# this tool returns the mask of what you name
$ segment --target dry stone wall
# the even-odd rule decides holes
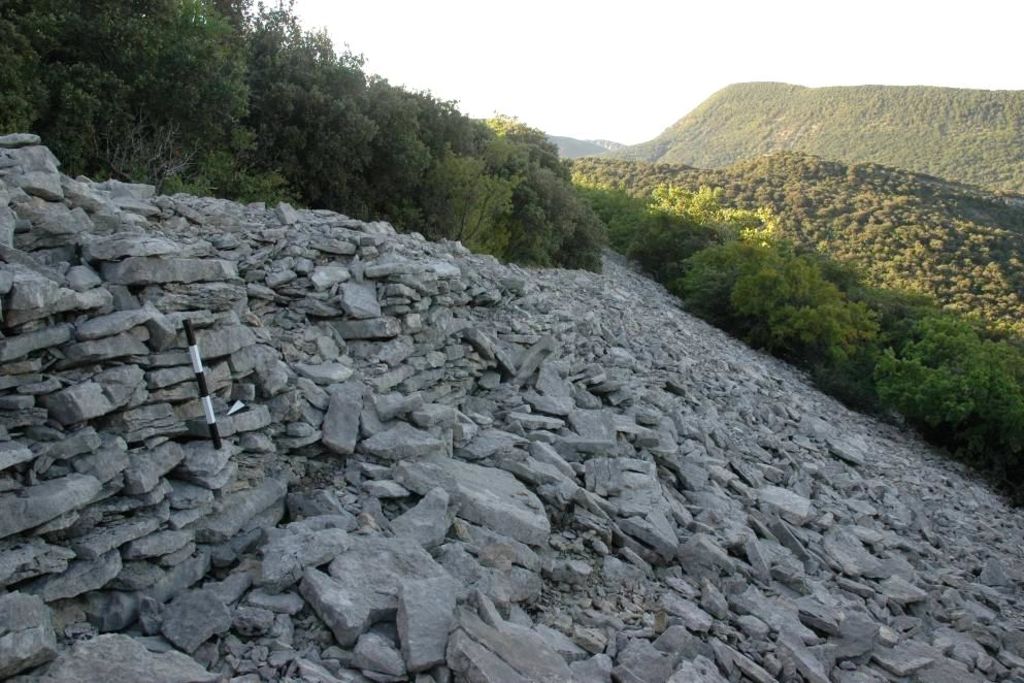
[[[788,367],[749,350],[684,314],[664,291],[609,255],[603,274],[507,267],[461,248],[333,213],[156,193],[149,186],[68,178],[34,135],[0,136],[0,305],[0,677],[22,674],[27,680],[306,681],[749,681],[1024,680],[1022,515],[910,436],[848,411],[816,392]],[[195,326],[225,446],[211,446],[182,328],[185,318]]]

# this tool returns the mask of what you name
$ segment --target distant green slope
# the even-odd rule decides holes
[[[625,148],[623,144],[605,140],[583,140],[570,137],[549,135],[547,140],[558,147],[560,157],[567,159],[579,158],[585,156],[595,156],[602,155],[612,150],[619,150]]]
[[[718,92],[651,141],[612,153],[612,157],[715,168],[764,153],[792,150],[848,162],[876,162],[999,190],[1024,192],[1024,91],[994,91],[916,86],[863,86],[812,88],[778,83],[747,83],[728,86]]]
[[[977,188],[875,164],[848,165],[798,153],[782,152],[743,161],[722,169],[702,170],[684,166],[592,158],[573,161],[574,180],[586,184],[620,187],[635,195],[648,196],[656,185],[667,183],[694,190],[703,185],[724,188],[724,202],[746,208],[770,205],[782,218],[784,234],[794,241],[860,267],[873,283],[928,294],[950,309],[980,316],[1001,327],[1024,333],[1024,197],[995,195]]]

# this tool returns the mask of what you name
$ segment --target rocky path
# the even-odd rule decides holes
[[[155,193],[151,187],[67,178],[34,136],[0,136],[0,293],[4,315],[0,356],[0,676],[49,681],[513,681],[801,681],[1024,681],[1024,517],[961,468],[906,432],[854,413],[813,389],[799,373],[687,315],[664,290],[608,255],[603,273],[509,268],[450,243],[438,244],[332,213]],[[227,446],[218,452],[209,445],[180,322],[195,324]],[[247,409],[227,417],[235,400]]]

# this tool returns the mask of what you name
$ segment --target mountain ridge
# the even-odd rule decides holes
[[[596,156],[626,148],[624,144],[604,139],[581,139],[565,136],[548,135],[548,140],[558,148],[559,156],[565,159],[572,159],[587,156]]]
[[[782,217],[784,235],[801,245],[857,265],[877,285],[925,293],[953,310],[980,315],[990,321],[1020,331],[1024,308],[1024,196],[998,194],[966,184],[878,164],[847,164],[797,152],[778,152],[745,159],[720,169],[700,169],[689,166],[586,157],[572,162],[576,182],[622,188],[635,196],[648,197],[656,186],[670,183],[693,192],[702,186],[723,188],[725,202],[743,208],[771,207]]]
[[[879,85],[810,87],[774,82],[753,82],[729,85],[715,93],[652,140],[607,154],[611,157],[714,168],[772,151],[799,151],[849,163],[874,162],[1004,191],[1024,192],[1024,90],[978,90],[932,86],[885,86]]]

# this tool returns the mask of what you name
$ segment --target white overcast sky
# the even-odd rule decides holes
[[[297,0],[296,9],[307,28],[326,28],[339,50],[346,46],[366,57],[366,69],[397,84],[460,102],[460,109],[475,118],[508,113],[552,134],[636,143],[652,138],[715,91],[733,82],[778,81],[811,86],[869,84],[917,84],[996,89],[1024,89],[1024,0],[973,0],[953,3],[910,0],[798,1],[744,0],[579,2],[575,0],[520,1],[460,0]]]

